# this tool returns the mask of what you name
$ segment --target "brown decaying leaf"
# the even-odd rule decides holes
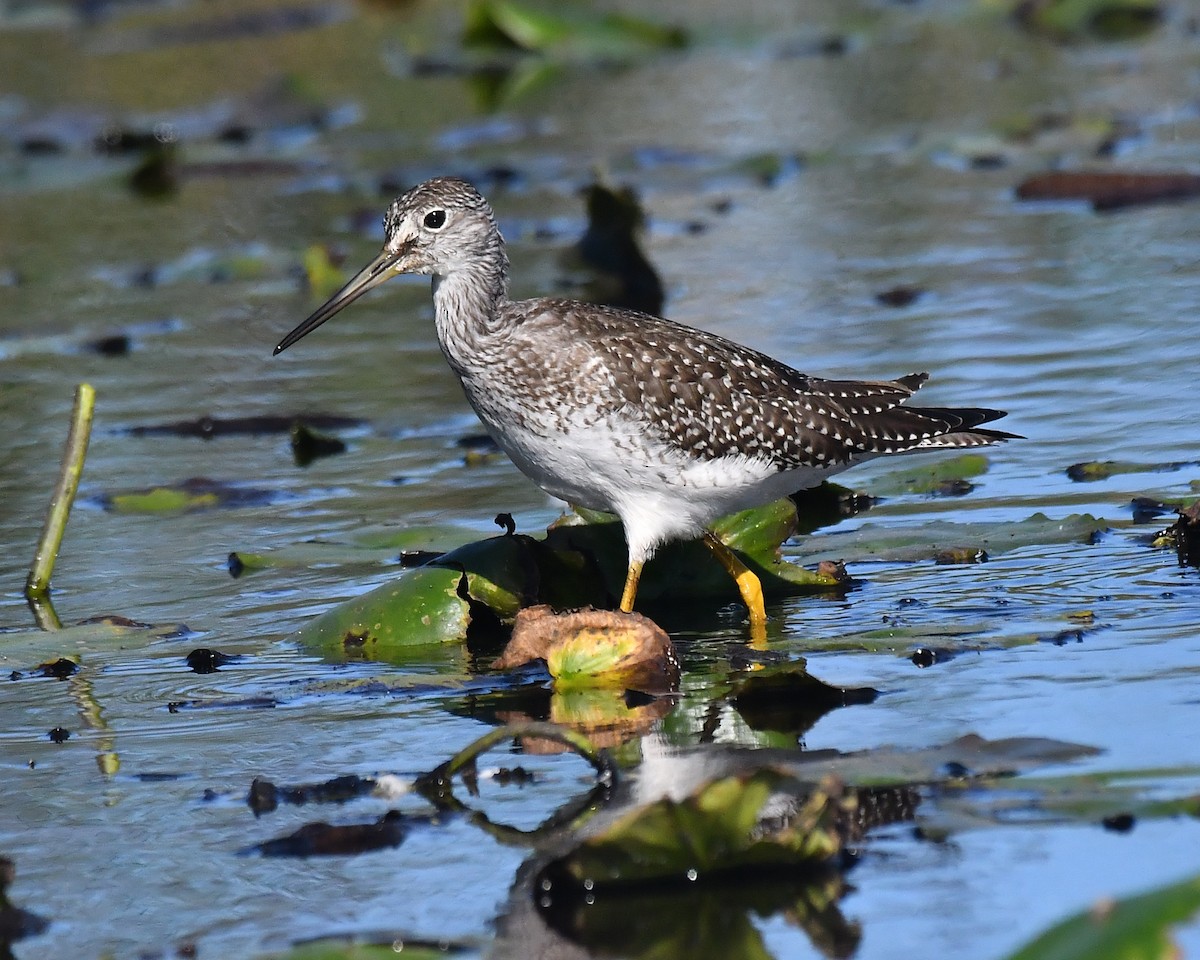
[[[512,637],[501,656],[492,664],[499,669],[508,669],[539,659],[550,661],[555,650],[585,638],[599,645],[624,643],[633,635],[632,652],[614,660],[611,671],[620,673],[626,687],[651,691],[673,689],[678,682],[680,667],[669,637],[656,623],[641,614],[606,610],[588,609],[562,614],[556,613],[546,604],[519,610],[514,623]]]
[[[1129,206],[1184,198],[1200,195],[1200,175],[1175,172],[1099,171],[1056,171],[1030,176],[1015,189],[1017,198],[1023,200],[1089,200],[1096,210],[1113,210]]]

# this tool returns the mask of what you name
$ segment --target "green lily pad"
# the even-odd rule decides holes
[[[135,650],[161,640],[178,638],[190,634],[189,628],[181,624],[149,624],[136,622],[120,616],[103,616],[53,630],[0,630],[0,670],[8,671],[25,668],[61,657],[73,659],[94,650],[128,649]]]
[[[359,597],[336,606],[302,628],[295,637],[303,646],[335,655],[386,661],[410,647],[463,639],[471,628],[511,622],[519,608],[539,602],[561,610],[589,606],[610,607],[623,588],[628,554],[620,524],[609,515],[580,511],[553,524],[543,542],[523,536],[505,536],[469,543]],[[714,532],[760,576],[767,597],[834,590],[845,582],[833,565],[814,572],[780,559],[780,543],[795,529],[796,507],[787,499],[726,517],[714,526]],[[638,599],[703,597],[718,600],[738,598],[736,584],[700,542],[668,544],[645,569]],[[277,554],[240,554],[230,560],[237,572],[274,562],[284,562],[296,551],[281,551]],[[598,671],[582,668],[582,648],[560,663],[563,677],[578,678]]]
[[[99,500],[104,509],[119,513],[171,514],[212,509],[262,505],[273,501],[278,494],[268,490],[240,487],[207,478],[191,478],[175,486],[160,486],[142,490],[105,494]]]
[[[1018,19],[1028,27],[1062,40],[1088,35],[1105,40],[1129,40],[1143,35],[1158,25],[1164,17],[1163,5],[1156,0],[1036,0],[1036,2],[1022,2],[1015,4]]]
[[[303,266],[308,288],[314,297],[322,300],[331,295],[343,285],[345,279],[340,268],[334,263],[326,246],[318,244],[307,247],[303,255]]]
[[[338,605],[301,627],[293,638],[304,647],[344,657],[388,661],[399,656],[408,648],[462,640],[474,624],[489,625],[497,619],[511,620],[536,587],[536,568],[532,562],[529,538],[519,536],[503,536],[470,543],[369,592]]]
[[[1115,901],[1100,901],[1089,910],[1056,925],[1010,956],[1007,960],[1170,960],[1181,955],[1171,936],[1171,928],[1187,921],[1200,911],[1200,875],[1181,882],[1158,888],[1147,893]]]
[[[989,467],[989,460],[985,455],[977,453],[967,453],[955,457],[919,464],[884,475],[871,485],[871,492],[876,495],[887,496],[904,494],[947,495],[960,495],[970,491],[972,486],[967,479],[985,474]]]
[[[1191,462],[1178,462],[1148,463],[1124,461],[1089,461],[1073,464],[1067,468],[1066,473],[1071,480],[1078,482],[1088,482],[1104,480],[1116,475],[1125,474],[1168,472],[1195,465]]]
[[[511,0],[472,0],[467,9],[463,40],[468,47],[517,49],[562,59],[589,61],[623,59],[661,49],[681,48],[687,44],[687,33],[680,28],[660,25],[641,18],[619,14],[595,15],[576,10],[569,13],[545,12]]]
[[[412,556],[423,557],[427,560],[451,551],[462,542],[466,528],[453,525],[427,526],[406,526],[386,525],[360,529],[334,540],[311,540],[264,552],[237,550],[229,554],[228,563],[231,574],[238,576],[265,569],[347,565],[377,565],[394,563],[398,557],[403,561]]]
[[[1074,514],[1061,518],[1052,518],[1038,512],[1020,521],[985,524],[938,521],[905,525],[864,523],[854,530],[846,532],[835,531],[807,539],[787,549],[787,553],[807,562],[829,559],[850,562],[872,560],[911,561],[935,559],[943,550],[968,548],[992,555],[1027,546],[1088,541],[1098,534],[1121,524],[1086,514]]]
[[[579,509],[555,522],[547,532],[546,545],[553,553],[557,576],[548,578],[541,599],[555,606],[580,605],[562,601],[553,592],[560,583],[575,590],[590,588],[595,599],[586,602],[599,604],[621,593],[626,573],[627,551],[621,526],[612,515]],[[732,514],[715,522],[711,530],[758,575],[767,598],[834,591],[845,587],[845,578],[833,569],[812,571],[782,559],[780,545],[796,531],[796,505],[787,498],[763,506]],[[646,567],[638,589],[639,602],[663,598],[678,599],[701,597],[721,603],[739,598],[736,585],[702,542],[690,541],[665,544]]]

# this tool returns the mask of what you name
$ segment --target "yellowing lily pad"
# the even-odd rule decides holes
[[[259,505],[271,502],[276,496],[272,491],[241,487],[208,478],[196,477],[173,486],[159,486],[147,489],[106,494],[99,499],[105,509],[120,513],[170,514],[211,509]]]
[[[589,609],[565,614],[555,614],[549,606],[542,605],[521,611],[515,620],[512,640],[495,665],[503,669],[517,666],[534,659],[544,659],[558,689],[597,686],[628,688],[651,691],[672,689],[678,683],[680,668],[668,635],[652,621],[640,614]]]

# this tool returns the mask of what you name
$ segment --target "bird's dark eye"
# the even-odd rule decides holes
[[[440,229],[446,223],[446,212],[441,209],[436,209],[431,211],[426,214],[423,221],[426,228],[434,230]]]

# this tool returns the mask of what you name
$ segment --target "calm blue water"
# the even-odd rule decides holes
[[[1182,797],[1198,790],[1196,665],[1200,662],[1200,578],[1145,540],[1165,522],[1128,528],[1131,496],[1184,497],[1198,478],[1197,205],[1181,203],[1098,216],[1081,204],[1019,205],[1011,190],[1025,175],[1052,167],[1186,168],[1200,141],[1195,43],[1179,10],[1145,42],[1059,46],[957,5],[761,4],[737,19],[719,4],[663,6],[654,16],[685,19],[701,37],[695,49],[605,70],[566,64],[552,81],[486,116],[460,76],[407,77],[403,50],[455,50],[458,5],[347,8],[321,25],[282,28],[258,39],[183,43],[157,26],[192,28],[223,16],[208,4],[115,11],[92,26],[62,26],[48,6],[0,20],[0,347],[0,626],[31,628],[20,591],[55,473],[74,384],[85,379],[98,389],[97,430],[53,585],[64,622],[110,613],[191,629],[188,637],[69,645],[0,637],[0,667],[20,670],[63,652],[83,656],[77,681],[25,680],[0,686],[0,852],[17,862],[13,901],[52,919],[50,931],[13,948],[19,958],[168,953],[191,941],[203,956],[247,956],[317,934],[374,931],[491,946],[497,919],[524,903],[513,879],[530,851],[501,845],[463,821],[415,831],[401,847],[358,857],[271,862],[236,853],[315,819],[366,823],[392,807],[419,813],[418,800],[362,800],[343,808],[284,808],[257,821],[241,800],[255,775],[283,784],[430,768],[488,728],[463,714],[464,695],[426,685],[464,681],[470,667],[457,650],[398,669],[328,664],[289,643],[290,632],[328,606],[397,575],[380,564],[272,569],[235,581],[224,569],[229,550],[266,551],[391,523],[435,528],[443,545],[491,535],[500,510],[534,533],[560,510],[502,459],[467,468],[455,440],[478,429],[433,340],[427,285],[393,283],[276,360],[269,350],[314,305],[293,271],[305,247],[328,242],[352,269],[375,253],[386,180],[511,168],[515,181],[489,191],[511,244],[516,294],[559,290],[562,251],[584,227],[577,191],[595,167],[640,190],[650,221],[644,245],[668,286],[668,315],[752,344],[814,374],[882,377],[929,369],[928,402],[1000,406],[1024,441],[1002,447],[966,498],[893,497],[858,522],[894,529],[936,520],[991,524],[1088,512],[1118,525],[1095,543],[1030,543],[968,568],[848,558],[861,587],[841,602],[804,598],[772,608],[773,650],[801,657],[823,680],[884,690],[876,704],[831,712],[802,737],[806,749],[926,748],[963,735],[1053,738],[1099,748],[1095,757],[1037,773],[1139,772],[1140,796]],[[1200,871],[1200,826],[1189,820],[1143,821],[1125,835],[1079,820],[969,813],[929,797],[919,822],[949,829],[945,842],[919,842],[906,823],[870,835],[841,910],[864,926],[858,957],[1000,957],[1068,913]],[[345,454],[297,469],[283,434],[200,439],[128,436],[139,423],[319,410],[365,419]],[[110,122],[175,125],[186,164],[285,161],[287,170],[191,167],[175,197],[152,203],[124,187],[134,159],[94,156],[88,132]],[[267,504],[159,517],[104,511],[99,496],[199,476],[268,491]],[[529,827],[586,786],[588,768],[570,757],[496,757],[537,770],[536,786],[492,794],[491,814]],[[697,694],[640,743],[649,782],[661,756],[695,742],[707,716]],[[1065,477],[1068,464],[1095,458],[1192,465],[1080,485]],[[907,654],[948,630],[967,631],[983,650],[919,671]],[[817,956],[806,935],[779,916],[754,921],[775,957]],[[1100,122],[1119,117],[1136,127],[1111,161],[1095,159]],[[200,645],[243,657],[215,675],[195,675],[182,658]],[[745,172],[747,157],[804,157],[768,188]],[[808,38],[849,30],[846,56],[785,56]],[[712,658],[737,621],[713,619],[710,634],[685,640],[694,664]],[[271,698],[274,708],[168,711],[170,701]],[[1101,625],[1076,644],[1013,643],[1066,630],[1084,609]],[[745,746],[764,742],[726,708],[712,737]],[[906,628],[894,650],[856,650],[853,638],[888,625]],[[1066,117],[1029,141],[999,138],[1016,118]],[[223,115],[243,116],[257,133],[242,146],[215,137]],[[103,358],[82,345],[121,331],[132,335],[129,355]],[[904,283],[926,292],[903,310],[878,305],[874,294]],[[338,686],[383,675],[402,692],[349,696]],[[845,478],[868,492],[897,468],[877,463]],[[48,128],[63,149],[39,155],[20,145]],[[1200,926],[1179,933],[1184,950],[1200,951]],[[1004,165],[977,170],[969,158],[998,152]],[[493,947],[517,956],[526,930]],[[73,731],[65,745],[47,740],[56,725]]]

